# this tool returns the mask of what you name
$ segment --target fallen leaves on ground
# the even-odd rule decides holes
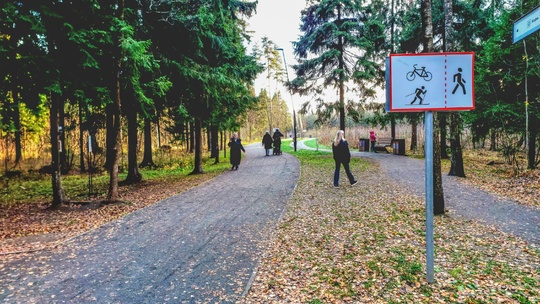
[[[461,182],[474,186],[485,191],[496,195],[502,198],[506,198],[513,199],[520,204],[540,208],[540,199],[537,197],[540,192],[540,170],[526,170],[522,168],[518,170],[516,167],[506,163],[499,152],[480,150],[465,150],[463,157],[466,178],[460,179]],[[447,161],[442,164],[442,173],[449,172],[449,162]],[[521,163],[525,163],[524,159]]]
[[[360,182],[354,187],[333,188],[330,181],[334,162],[329,157],[324,167],[303,162],[301,178],[279,227],[269,244],[250,292],[241,302],[247,303],[510,303],[538,303],[540,299],[540,250],[519,239],[473,221],[465,221],[448,216],[435,217],[435,282],[429,285],[425,279],[425,218],[423,198],[410,196],[405,189],[380,174],[373,163],[366,172],[360,160],[353,159],[352,172],[358,175]],[[47,248],[117,218],[211,179],[215,175],[203,174],[186,179],[145,182],[139,185],[120,188],[121,199],[127,203],[111,205],[74,205],[55,211],[46,210],[48,203],[44,202],[28,205],[15,205],[7,209],[0,209],[0,247],[2,253],[37,250]],[[503,164],[487,165],[492,156],[487,155],[486,160],[466,161],[467,178],[463,180],[487,191],[514,198],[519,202],[539,206],[532,189],[538,189],[538,173],[530,171],[514,179],[509,167]],[[21,254],[0,254],[0,260],[15,258]]]
[[[31,252],[53,247],[73,237],[137,210],[200,184],[215,177],[217,173],[207,173],[203,174],[186,176],[178,179],[144,181],[138,184],[119,187],[119,203],[111,204],[102,204],[104,195],[82,204],[63,205],[59,210],[49,210],[50,202],[38,202],[31,204],[15,204],[8,207],[0,208],[0,260],[16,258],[16,253]]]
[[[330,182],[334,162],[329,157],[326,167],[312,166],[307,162],[302,162],[301,178],[280,225],[258,270],[256,278],[248,295],[242,300],[242,304],[253,303],[538,303],[540,299],[540,250],[519,239],[473,221],[466,221],[450,216],[435,217],[435,283],[429,284],[426,280],[425,210],[423,198],[409,195],[407,190],[379,173],[374,163],[369,171],[360,171],[359,159],[352,163],[352,172],[359,177],[359,184],[349,188],[343,181],[340,189],[334,189]]]

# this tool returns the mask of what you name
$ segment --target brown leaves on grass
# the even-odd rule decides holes
[[[123,202],[114,204],[100,204],[104,199],[103,195],[83,204],[64,205],[60,210],[48,210],[49,202],[37,202],[33,204],[17,204],[7,207],[0,208],[0,259],[13,258],[13,253],[21,253],[50,248],[72,237],[99,226],[103,224],[195,186],[214,177],[218,173],[208,173],[200,175],[192,175],[173,180],[151,181],[144,181],[138,184],[120,187],[119,192],[119,199]]]
[[[333,164],[331,157],[323,168],[302,161],[302,177],[292,198],[276,235],[269,245],[269,251],[259,267],[258,274],[248,296],[241,302],[246,303],[477,303],[535,303],[540,301],[540,251],[518,239],[472,221],[465,221],[447,216],[435,217],[435,283],[429,285],[425,279],[425,215],[423,198],[409,195],[407,190],[381,175],[374,166],[367,172],[360,172],[358,161],[352,163],[352,171],[359,180],[358,186],[334,189],[331,183]]]

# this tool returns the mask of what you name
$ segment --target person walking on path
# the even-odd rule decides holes
[[[245,150],[237,133],[233,133],[233,135],[228,144],[230,148],[230,162],[232,166],[231,170],[237,170],[241,160],[241,152],[242,150],[245,154]]]
[[[334,183],[334,187],[339,187],[339,182],[340,168],[342,164],[351,185],[355,185],[357,182],[354,177],[350,171],[349,165],[351,156],[348,144],[344,136],[344,130],[339,130],[336,135],[333,141],[332,146],[333,157],[335,161]]]
[[[282,155],[281,154],[281,137],[285,136],[280,132],[279,128],[276,128],[276,129],[273,135],[274,147],[274,154]]]
[[[376,152],[375,150],[375,146],[377,139],[377,137],[374,131],[372,130],[369,131],[370,135],[370,136],[371,152]]]
[[[266,156],[268,156],[270,155],[270,151],[272,148],[273,141],[271,136],[267,130],[264,136],[263,135],[262,144],[264,147],[266,151]]]

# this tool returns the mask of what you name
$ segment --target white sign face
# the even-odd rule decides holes
[[[538,7],[514,22],[513,27],[513,43],[517,42],[540,29],[540,6]]]
[[[396,54],[390,55],[390,82],[388,87],[390,91],[389,106],[390,111],[414,112],[425,111],[446,111],[469,110],[474,109],[474,53],[431,53],[429,54]]]

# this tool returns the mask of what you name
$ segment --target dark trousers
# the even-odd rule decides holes
[[[334,181],[334,186],[338,186],[339,185],[340,167],[342,164],[344,168],[350,183],[354,183],[355,180],[354,177],[350,171],[349,164],[350,163],[343,163],[339,161],[335,160],[335,164]]]

